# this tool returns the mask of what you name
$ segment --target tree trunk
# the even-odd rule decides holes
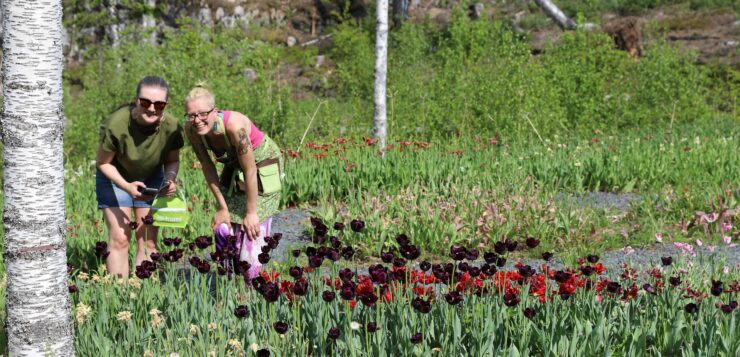
[[[393,17],[393,21],[394,27],[400,27],[403,21],[407,18],[408,14],[408,0],[393,0],[393,5],[392,9]]]
[[[74,356],[73,334],[67,278],[66,255],[66,233],[62,142],[65,121],[62,103],[62,0],[3,0],[4,35],[3,40],[3,108],[0,126],[0,137],[3,143],[4,173],[4,210],[3,214],[5,246],[4,257],[7,277],[6,320],[9,354],[13,356]]]
[[[111,22],[106,28],[106,32],[113,47],[118,47],[119,43],[119,25],[120,21],[118,17],[117,6],[118,0],[109,0],[107,3],[107,10],[109,18]]]
[[[156,20],[151,12],[148,12],[143,15],[142,20],[142,25],[145,32],[150,31],[148,38],[148,40],[151,44],[155,44],[157,36],[156,24]],[[156,0],[147,0],[147,6],[150,11],[154,11],[156,4]]]
[[[388,0],[377,0],[377,21],[376,44],[375,78],[374,89],[374,95],[375,111],[374,115],[375,137],[378,138],[381,150],[384,150],[386,146],[387,126],[386,99],[387,52],[388,20]]]
[[[545,14],[553,20],[563,29],[575,29],[577,26],[575,22],[564,14],[558,7],[549,0],[533,0],[542,10]]]

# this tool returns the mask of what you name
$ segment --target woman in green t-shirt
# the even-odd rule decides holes
[[[128,251],[132,229],[135,233],[137,245],[135,265],[149,259],[149,254],[156,251],[157,226],[143,224],[143,218],[150,214],[153,195],[144,193],[145,188],[157,188],[160,195],[173,195],[176,189],[175,183],[179,165],[179,151],[184,145],[181,126],[175,118],[164,112],[169,97],[169,86],[163,78],[148,75],[138,83],[134,103],[119,109],[110,115],[101,126],[101,139],[96,159],[96,193],[99,207],[103,212],[109,235],[109,252],[106,262],[108,272],[114,276],[129,277]]]

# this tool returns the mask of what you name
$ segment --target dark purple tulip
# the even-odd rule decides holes
[[[507,251],[511,252],[515,251],[518,245],[518,242],[507,239],[505,242]]]
[[[460,262],[457,267],[457,270],[462,272],[466,272],[469,270],[470,266],[467,262]]]
[[[376,266],[371,266],[368,270],[369,273],[372,281],[377,284],[382,284],[386,283],[388,278],[387,269],[384,267],[380,265],[374,265]]]
[[[318,254],[318,252],[316,248],[312,246],[308,246],[305,250],[306,256],[310,257]]]
[[[306,294],[308,289],[308,284],[307,282],[303,277],[295,282],[293,288],[293,292],[294,294],[299,296],[303,296]]]
[[[494,275],[496,273],[497,269],[496,267],[487,263],[483,265],[482,264],[481,269],[482,273],[489,277]]]
[[[316,255],[314,255],[309,257],[309,266],[313,268],[317,268],[320,267],[323,261],[323,260],[320,256]]]
[[[358,295],[359,300],[367,307],[374,307],[378,299],[376,295],[373,293],[366,293],[368,294],[364,294]]]
[[[564,292],[560,294],[561,299],[564,300],[564,301],[569,299],[571,295],[572,294],[566,293],[568,292]]]
[[[296,249],[292,251],[292,252],[293,257],[297,257],[296,258],[300,256],[301,252],[301,250],[300,249]]]
[[[450,256],[453,260],[457,261],[461,261],[465,259],[467,254],[466,255],[466,251],[464,247],[457,246],[453,246],[450,250]]]
[[[247,273],[251,267],[251,264],[245,261],[239,261],[236,266],[237,266],[238,272],[242,273],[243,274]]]
[[[268,357],[270,356],[270,352],[269,349],[265,348],[264,348],[256,351],[256,356],[259,357]]]
[[[354,273],[348,268],[344,268],[339,271],[339,274],[340,280],[344,282],[351,281],[354,276]]]
[[[199,265],[198,264],[197,268],[200,273],[207,273],[209,272],[211,267],[209,263],[204,261]]]
[[[188,249],[191,251],[195,251],[196,247],[195,243],[194,242],[190,242],[188,245]]]
[[[190,264],[194,267],[196,267],[201,263],[201,259],[196,256],[193,256],[188,260]]]
[[[423,341],[423,337],[421,333],[415,333],[415,334],[411,336],[410,340],[412,344],[418,344],[422,342]]]
[[[380,254],[381,260],[385,263],[392,263],[392,262],[394,258],[395,257],[393,253],[389,252],[383,252]]]
[[[366,224],[362,221],[357,219],[350,221],[350,228],[355,232],[360,232],[364,229],[365,225]]]
[[[672,257],[668,256],[662,256],[661,259],[663,266],[669,266],[671,265],[673,261]]]
[[[401,234],[396,237],[396,242],[400,245],[398,246],[402,247],[406,246],[410,244],[410,239],[405,234]]]
[[[167,246],[172,246],[174,244],[174,240],[171,238],[164,238],[163,241],[164,245]]]
[[[716,281],[712,280],[712,286],[710,289],[710,293],[715,296],[720,296],[723,292],[723,283],[720,281]]]
[[[477,260],[479,256],[479,251],[476,249],[471,249],[466,251],[466,259],[472,262],[473,261]]]
[[[222,276],[227,274],[228,273],[227,269],[221,266],[218,266],[217,269],[217,273]]]
[[[316,225],[314,225],[314,230],[315,236],[325,236],[328,232],[328,227],[324,224],[320,222]]]
[[[135,270],[135,275],[140,279],[147,279],[151,276],[151,272],[140,265],[141,266],[137,266]]]
[[[721,307],[721,309],[724,313],[728,314],[733,312],[734,308],[731,305],[727,304],[723,304]]]
[[[265,279],[260,274],[253,279],[251,281],[252,286],[259,292],[262,293],[262,286],[267,283]]]
[[[351,247],[344,247],[342,250],[342,256],[345,260],[349,260],[353,257],[354,253],[354,249]]]
[[[374,322],[368,322],[366,328],[367,331],[371,333],[373,333],[377,331],[378,329],[377,324]]]
[[[513,307],[517,305],[520,301],[520,300],[517,294],[510,292],[506,292],[504,295],[503,300],[504,298],[504,303],[506,306]]]
[[[504,267],[506,263],[507,260],[506,259],[502,257],[498,257],[496,261],[496,266],[499,267]]]
[[[158,252],[152,252],[150,255],[151,260],[154,262],[158,262],[162,258],[162,254]]]
[[[95,254],[99,257],[102,257],[105,252],[106,254],[108,247],[107,243],[102,241],[97,241],[99,242],[96,242],[94,250],[95,250]]]
[[[266,245],[272,250],[277,248],[278,246],[278,241],[275,239],[271,237],[266,237],[265,240]]]
[[[593,267],[589,265],[587,265],[580,268],[581,273],[585,276],[591,276],[595,271]]]
[[[524,265],[518,268],[520,274],[525,278],[527,278],[532,276],[535,274],[535,270],[530,266],[528,265]]]
[[[334,327],[331,327],[328,333],[328,337],[333,340],[336,340],[340,335],[340,331],[338,328]]]
[[[524,316],[530,319],[531,319],[536,315],[536,311],[534,308],[528,307],[529,308],[525,308],[523,311]]]
[[[270,260],[270,255],[267,253],[262,253],[258,255],[258,261],[262,264],[267,264]]]
[[[71,264],[67,263],[67,274],[71,274],[73,272],[74,268],[75,267]]]
[[[327,256],[328,259],[334,262],[338,261],[341,257],[340,251],[335,248],[330,248],[332,249],[329,249]]]
[[[566,281],[570,278],[571,274],[564,271],[558,270],[560,271],[556,271],[554,278],[554,280],[560,283],[564,283]]]
[[[535,248],[539,245],[540,241],[539,240],[532,237],[528,237],[525,242],[526,246],[531,249]]]
[[[738,302],[736,301],[730,301],[729,305],[734,309],[738,307]]]
[[[313,227],[316,227],[318,225],[323,224],[322,220],[320,218],[316,217],[310,217],[310,222]]]
[[[692,314],[697,313],[699,308],[697,307],[699,306],[694,303],[688,303],[685,307],[685,311]]]
[[[409,260],[413,260],[419,257],[420,255],[420,251],[416,246],[412,245],[407,245],[402,247],[401,246],[400,252],[403,257]]]
[[[138,223],[135,221],[131,221],[130,223],[129,221],[129,226],[131,230],[136,230],[138,227]]]
[[[327,290],[325,290],[322,294],[322,299],[326,302],[331,302],[335,299],[336,295],[333,291]]]
[[[289,275],[295,279],[299,279],[302,277],[303,273],[303,269],[299,267],[295,266],[294,266],[289,269]]]
[[[406,262],[403,258],[395,258],[392,263],[394,267],[400,268],[405,266]]]
[[[271,302],[276,302],[279,297],[279,289],[277,284],[271,282],[269,283],[265,283],[261,285],[259,290],[260,294],[264,297],[266,301]]]
[[[338,237],[334,236],[331,236],[329,239],[331,244],[333,248],[338,248],[341,246],[341,242]]]
[[[69,293],[76,293],[78,292],[78,288],[77,286],[73,284],[74,285],[69,285],[68,288]]]
[[[333,226],[334,229],[338,231],[342,231],[344,228],[344,224],[340,222],[335,222]]]
[[[643,285],[643,289],[648,293],[653,294],[655,294],[655,290],[653,286],[650,284],[647,283]]]
[[[670,284],[674,286],[674,287],[679,285],[681,284],[681,280],[680,277],[676,276],[672,276],[674,277],[670,277],[669,280]]]
[[[617,293],[620,291],[621,287],[621,285],[617,282],[612,281],[612,282],[607,283],[607,288],[606,290],[610,293]]]
[[[215,251],[217,252],[213,252],[209,253],[211,260],[218,262],[221,262],[225,260],[225,258],[221,251]]]
[[[273,327],[278,334],[282,334],[281,335],[286,333],[288,329],[288,327],[287,323],[279,321],[277,322],[275,322]]]
[[[462,295],[457,291],[452,291],[446,294],[445,295],[445,299],[448,303],[452,305],[456,305],[460,303],[462,300]]]
[[[481,269],[478,267],[470,267],[469,269],[469,273],[471,277],[478,277],[481,273]]]
[[[279,243],[282,238],[283,234],[281,233],[274,233],[273,236],[272,236],[275,241]]]
[[[493,252],[487,252],[485,253],[484,253],[483,257],[486,263],[491,264],[495,264],[497,257],[497,255]]]
[[[507,251],[507,246],[505,242],[501,241],[494,243],[494,250],[496,254],[502,254]]]
[[[546,261],[549,261],[553,256],[553,254],[549,252],[543,252],[542,255],[542,259]]]
[[[340,291],[340,296],[345,300],[352,300],[355,296],[355,288],[352,286],[343,286]]]
[[[588,255],[587,257],[587,261],[592,264],[594,264],[598,262],[599,258],[599,256],[597,255]]]
[[[422,261],[419,265],[419,269],[424,272],[428,271],[431,267],[431,264],[427,261]]]
[[[178,246],[182,243],[182,239],[178,237],[177,237],[172,240],[174,246]]]
[[[234,311],[234,315],[238,318],[243,318],[247,316],[248,312],[247,307],[244,305],[240,305],[236,307]]]

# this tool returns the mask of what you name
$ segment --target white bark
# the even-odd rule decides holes
[[[156,21],[153,15],[147,13],[142,16],[142,24],[144,31],[152,31],[149,35],[148,41],[152,44],[156,43],[157,34],[156,25]],[[147,0],[147,8],[154,9],[156,6],[156,0]]]
[[[577,26],[575,22],[564,14],[558,7],[549,0],[533,0],[542,10],[545,14],[553,20],[563,29],[575,29]]]
[[[377,0],[377,21],[376,44],[375,78],[374,89],[374,95],[375,111],[374,115],[375,137],[379,139],[379,144],[381,149],[385,149],[386,145],[387,127],[386,98],[387,55],[388,19],[388,0]]]
[[[4,172],[4,210],[3,214],[5,245],[4,257],[7,279],[6,320],[9,354],[13,356],[74,356],[73,331],[67,282],[63,161],[62,148],[64,121],[62,102],[62,0],[3,0],[3,55],[2,69],[4,86],[3,93],[4,97],[0,131],[3,144]]]
[[[108,0],[107,12],[111,22],[106,28],[106,32],[108,36],[113,47],[118,47],[119,43],[119,20],[118,16],[117,7],[118,0]]]

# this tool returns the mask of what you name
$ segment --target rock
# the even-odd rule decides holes
[[[483,3],[477,3],[473,5],[470,5],[469,10],[469,17],[474,20],[480,19],[484,14],[484,11],[483,13],[485,7]]]
[[[254,69],[250,68],[245,68],[243,74],[245,78],[246,78],[248,83],[253,83],[257,78],[257,73]]]
[[[212,18],[210,9],[207,7],[205,7],[200,9],[197,17],[198,21],[199,21],[204,24],[209,26],[213,25],[213,20]]]
[[[289,47],[295,46],[297,43],[297,39],[293,36],[288,36],[286,40],[286,45]]]
[[[318,55],[316,58],[316,65],[315,65],[317,68],[323,66],[323,65],[325,61],[325,56],[323,55]]]
[[[225,13],[223,8],[222,7],[218,7],[215,12],[215,21],[218,22],[222,22],[223,18],[224,20]]]
[[[245,13],[244,8],[241,6],[235,6],[232,13],[235,18],[240,19],[244,17]]]

